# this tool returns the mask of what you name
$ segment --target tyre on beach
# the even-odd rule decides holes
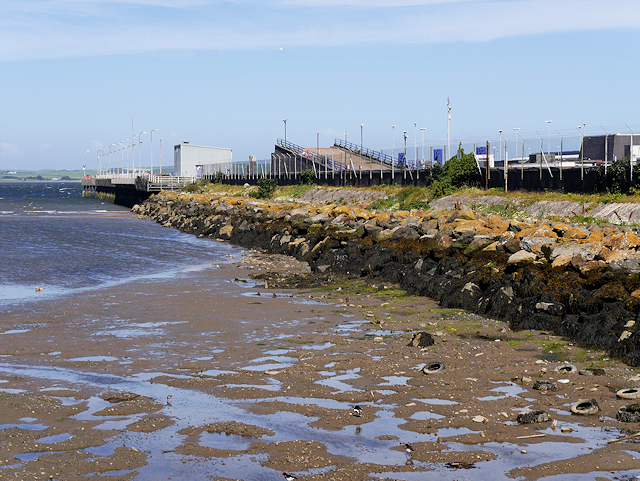
[[[445,370],[445,365],[443,362],[439,361],[435,361],[429,363],[422,368],[422,372],[425,374],[431,374],[440,372]]]
[[[519,424],[528,424],[545,422],[550,420],[549,414],[541,410],[533,411],[519,414],[516,419]]]
[[[577,371],[577,367],[575,365],[566,363],[556,367],[554,370],[555,372],[570,373],[575,372]]]
[[[636,388],[625,388],[616,392],[617,397],[621,398],[622,399],[630,399],[628,400],[640,399],[640,389]]]
[[[556,383],[551,381],[545,380],[537,380],[539,381],[535,381],[532,387],[536,390],[545,391],[556,391],[558,390],[557,385]]]
[[[589,369],[584,369],[579,371],[580,376],[581,375],[589,375],[600,376],[605,375],[605,370],[601,368],[591,368]]]
[[[572,405],[570,409],[572,413],[580,415],[589,415],[596,414],[600,410],[597,401],[594,399],[581,399]]]
[[[640,404],[634,403],[636,404],[629,404],[624,406],[619,409],[616,415],[616,419],[621,422],[629,422],[627,423],[636,422],[640,422]]]

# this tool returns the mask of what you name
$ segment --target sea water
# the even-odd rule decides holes
[[[239,248],[210,239],[198,238],[134,216],[128,208],[89,198],[82,198],[82,186],[76,182],[13,182],[0,184],[0,310],[9,311],[26,307],[31,303],[135,281],[174,277],[216,262],[223,262]]]

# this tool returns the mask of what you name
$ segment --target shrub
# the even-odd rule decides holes
[[[260,199],[268,199],[272,197],[278,185],[276,179],[260,179],[257,183],[259,188],[256,197]]]
[[[316,177],[316,173],[311,169],[306,169],[300,173],[300,180],[302,184],[313,185],[315,185],[317,181]]]
[[[224,176],[221,171],[216,174],[215,181],[213,181],[217,184],[221,184],[224,178]]]
[[[445,164],[444,169],[446,176],[449,180],[452,186],[458,188],[464,186],[473,186],[475,182],[475,178],[478,172],[474,154],[472,153],[465,154],[463,149],[459,147],[458,154],[457,156],[452,158]]]

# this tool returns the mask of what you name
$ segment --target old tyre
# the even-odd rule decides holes
[[[616,415],[616,419],[621,422],[640,422],[640,404],[630,404],[620,408]]]
[[[551,381],[545,380],[538,380],[540,381],[535,381],[532,387],[537,390],[544,391],[556,391],[558,390],[557,385],[556,383]]]
[[[580,370],[579,373],[581,375],[593,375],[598,376],[605,375],[605,370],[600,368],[592,368],[588,369]]]
[[[422,368],[423,373],[426,374],[431,374],[440,372],[444,370],[445,370],[445,364],[442,362],[438,361],[434,361],[426,365]]]
[[[616,392],[617,397],[621,398],[622,399],[630,399],[628,400],[640,399],[640,389],[636,388],[626,388],[620,390]]]
[[[599,405],[595,399],[585,400],[587,399],[582,399],[572,405],[570,409],[572,413],[580,415],[589,415],[596,414],[599,410]]]
[[[539,410],[529,412],[520,414],[519,414],[516,419],[518,423],[523,424],[528,424],[545,422],[550,420],[550,416],[546,412]]]
[[[563,364],[559,366],[557,366],[554,370],[555,372],[568,373],[575,372],[577,371],[577,367],[575,365],[571,364]]]

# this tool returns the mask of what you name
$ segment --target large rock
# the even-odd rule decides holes
[[[536,254],[529,252],[525,250],[521,250],[511,255],[508,259],[507,264],[513,267],[520,267],[534,262],[537,258]]]

